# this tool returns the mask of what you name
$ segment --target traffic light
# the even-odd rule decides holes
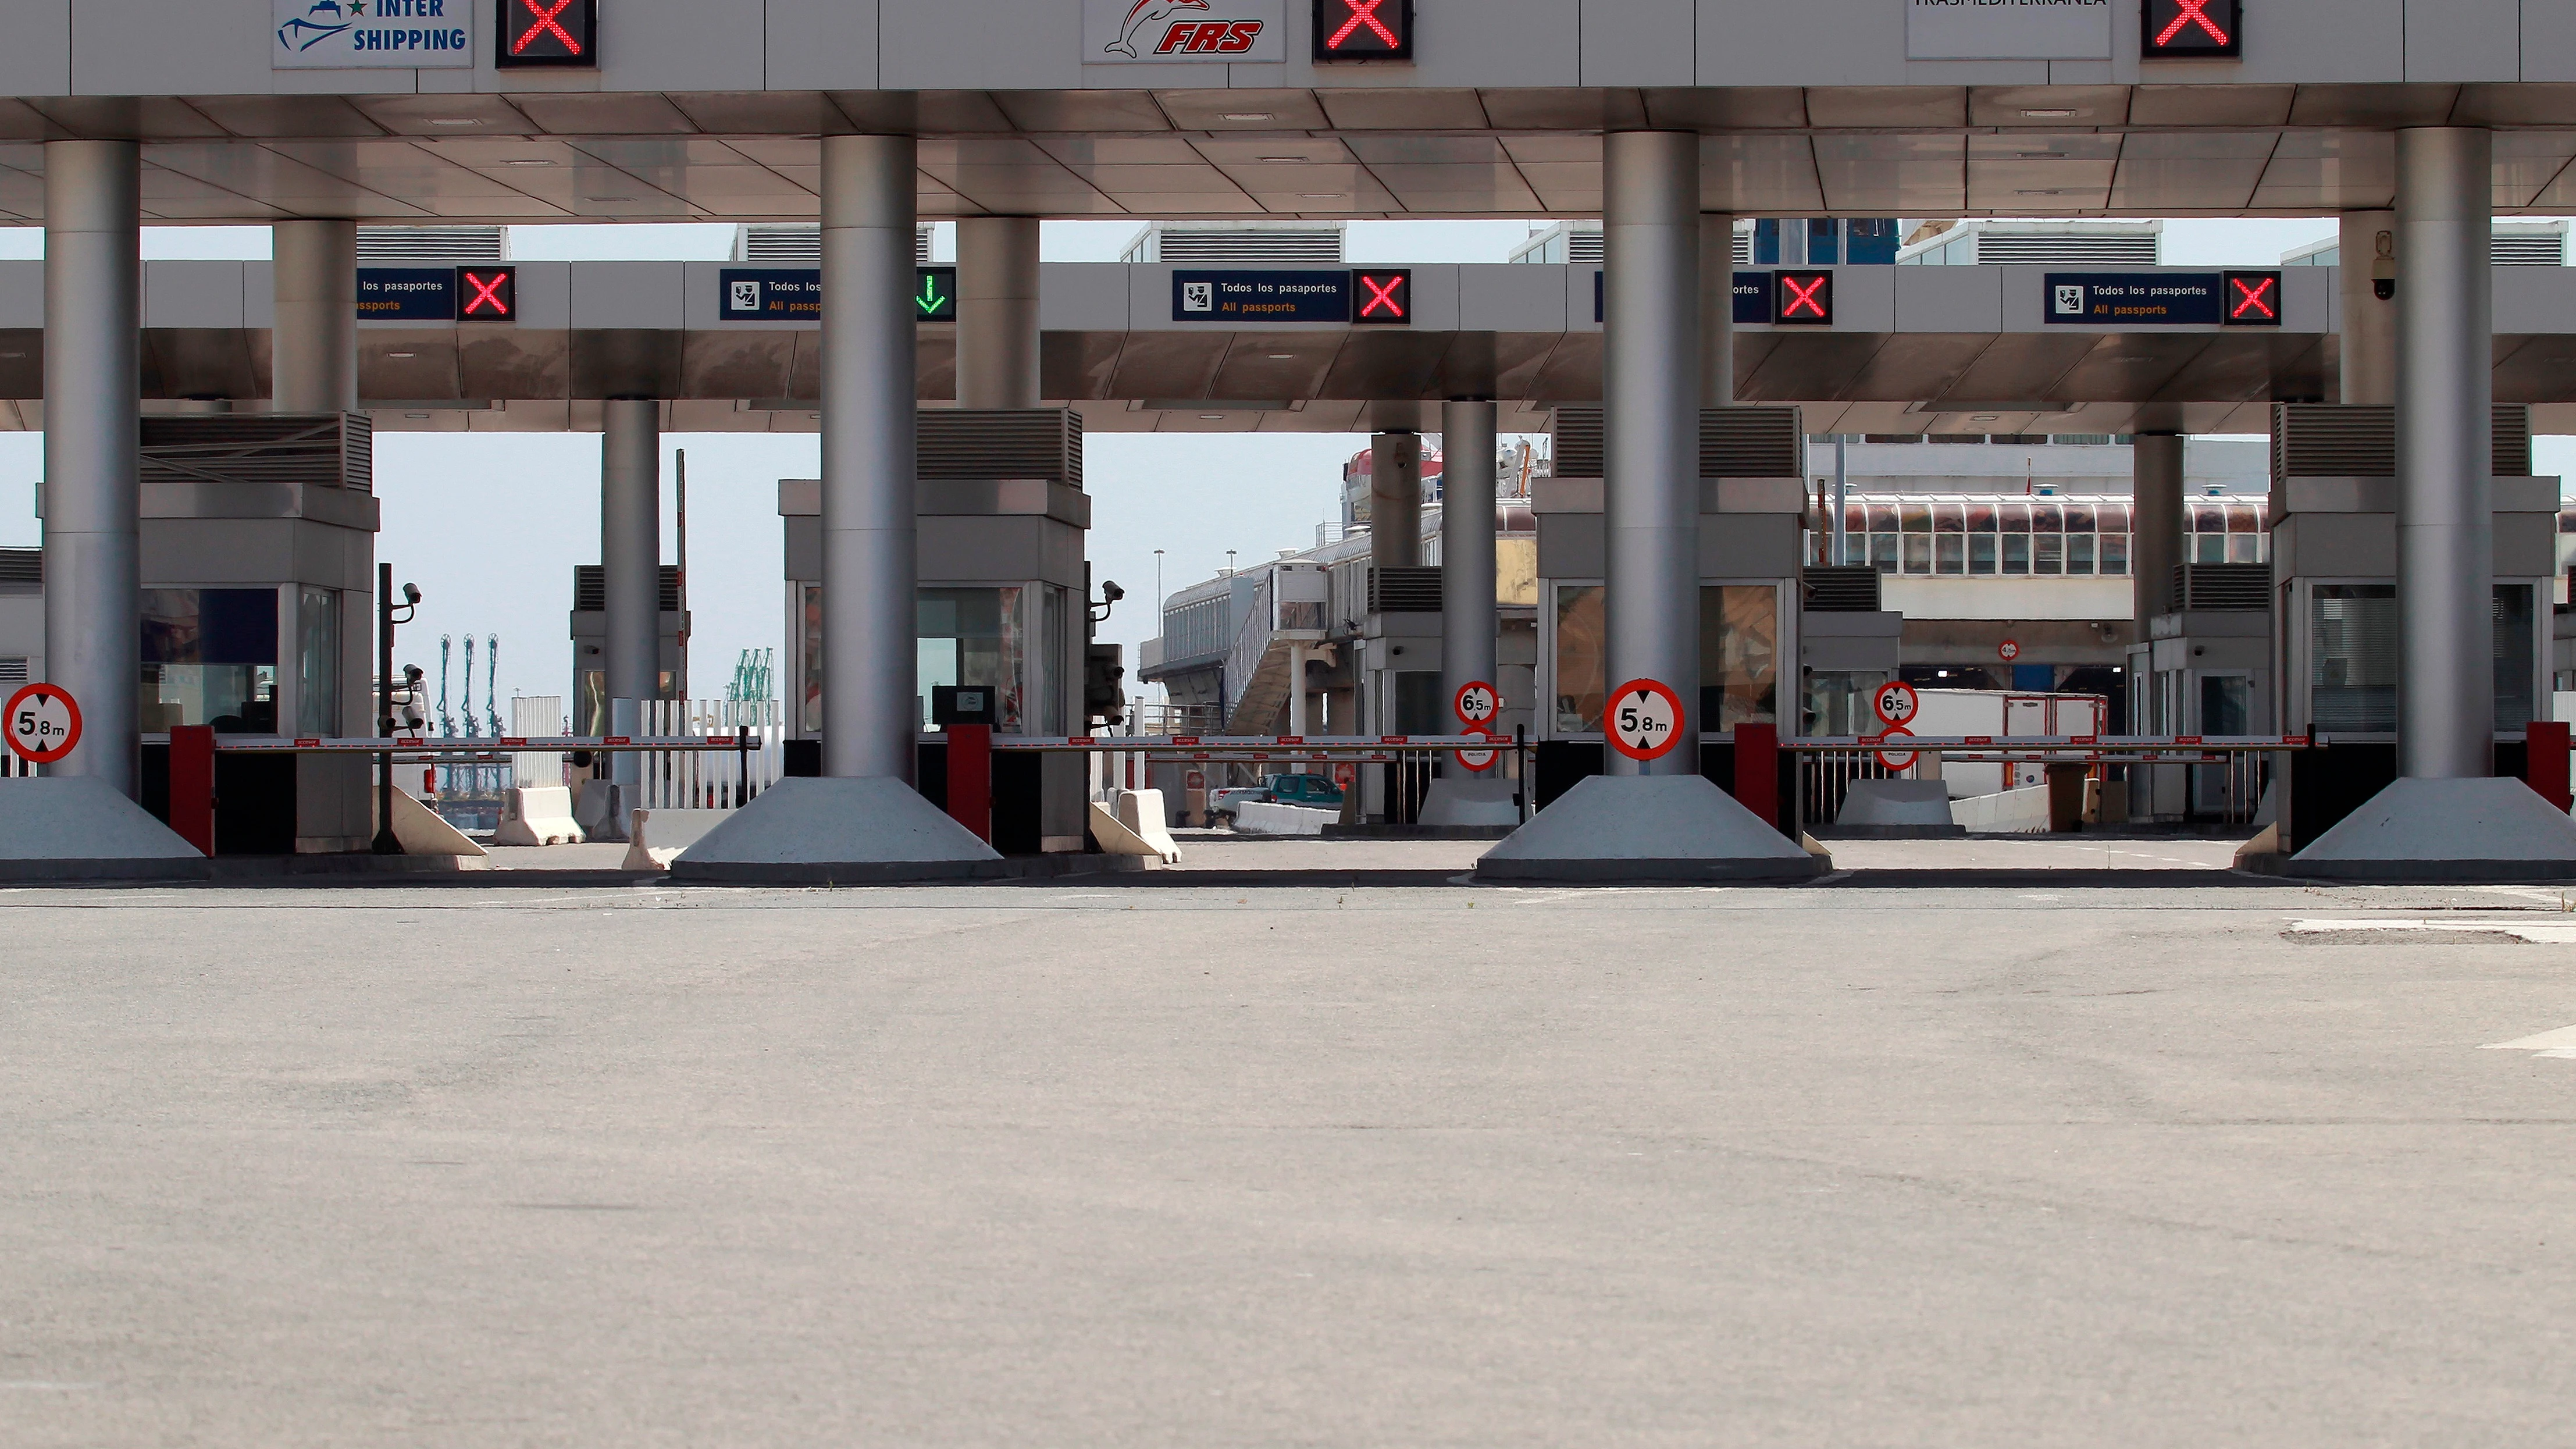
[[[1354,324],[1383,325],[1409,325],[1411,319],[1410,268],[1377,268],[1373,269],[1354,269],[1351,274],[1352,320]]]
[[[1413,0],[1314,0],[1312,59],[1319,62],[1362,60],[1413,60]]]
[[[515,300],[515,265],[459,266],[456,276],[457,321],[514,321],[516,317]]]
[[[1833,320],[1833,272],[1820,271],[1781,271],[1774,274],[1775,309],[1772,319],[1774,325],[1831,327]]]
[[[2281,326],[2282,273],[2277,270],[2259,271],[2228,271],[2223,273],[2221,296],[2223,326]]]
[[[501,68],[534,67],[596,67],[596,0],[499,0],[496,63]]]
[[[2242,54],[2242,0],[2142,0],[2141,58],[2235,58]]]

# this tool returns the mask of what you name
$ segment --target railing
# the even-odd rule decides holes
[[[2272,774],[2271,756],[2308,749],[2319,740],[2310,736],[1983,736],[1929,737],[1889,734],[1780,741],[1778,748],[1796,757],[1794,780],[1796,820],[1834,821],[1852,782],[1866,778],[1922,778],[1928,757],[1937,756],[1940,764],[1975,763],[2081,765],[2102,778],[2142,766],[2214,767],[2223,771],[2221,818],[2231,825],[2251,820]]]
[[[1226,661],[1225,674],[1225,698],[1231,702],[1243,700],[1246,687],[1258,671],[1273,631],[1273,580],[1265,575],[1256,585],[1244,617],[1240,622]]]
[[[703,749],[646,751],[642,758],[642,805],[656,809],[731,809],[748,802],[783,776],[783,724],[778,701],[673,700],[644,702],[641,725],[648,735],[663,737],[747,736],[749,744],[730,759]]]

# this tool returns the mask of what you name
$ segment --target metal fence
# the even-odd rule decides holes
[[[784,730],[781,706],[776,700],[679,700],[645,702],[643,709],[643,732],[651,737],[742,735],[748,746],[731,754],[719,750],[647,751],[642,756],[643,806],[656,809],[731,809],[745,803],[784,776]]]

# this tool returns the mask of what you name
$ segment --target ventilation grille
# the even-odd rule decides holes
[[[2498,266],[2539,266],[2556,267],[2564,264],[2564,239],[2556,234],[2535,235],[2496,235],[2491,238],[2491,263]]]
[[[740,259],[753,262],[820,264],[820,224],[749,224],[743,228]],[[930,260],[932,227],[922,223],[915,230],[915,265],[927,264]]]
[[[1373,567],[1370,582],[1370,609],[1373,614],[1442,613],[1442,570],[1437,566]]]
[[[1339,227],[1308,230],[1162,231],[1156,239],[1157,259],[1166,264],[1201,265],[1339,264],[1343,259],[1343,234]]]
[[[1041,478],[1078,488],[1082,486],[1082,427],[1079,413],[1067,409],[983,410],[939,409],[917,413],[918,477],[927,480],[984,480]]]
[[[0,548],[0,585],[42,585],[42,548]]]
[[[2176,565],[2174,595],[2181,609],[2195,611],[2264,612],[2270,608],[2271,570],[2267,563],[2232,563],[2228,564],[2184,564]]]
[[[335,486],[372,491],[372,429],[364,414],[233,414],[147,415],[141,419],[141,481],[146,482],[208,482]]]
[[[360,264],[423,261],[465,264],[498,262],[506,259],[505,229],[498,225],[460,226],[363,226],[357,229],[356,258]]]
[[[2101,236],[1999,233],[1982,231],[1976,238],[1976,262],[1981,265],[2080,265],[2109,264],[2154,266],[2159,263],[2159,238],[2152,234],[2129,236]]]
[[[1708,478],[1803,477],[1803,437],[1799,409],[1793,406],[1739,406],[1701,409],[1698,476]],[[1572,478],[1604,477],[1603,408],[1567,406],[1555,411],[1553,476]]]
[[[18,686],[30,681],[30,659],[23,656],[0,657],[0,685]]]
[[[1605,254],[1604,233],[1598,230],[1579,230],[1569,232],[1566,237],[1568,262],[1572,264],[1598,265],[1603,262]]]
[[[1702,408],[1699,431],[1699,476],[1703,478],[1804,478],[1803,434],[1800,410],[1793,406]]]
[[[2394,477],[2397,471],[2394,407],[2386,405],[2275,404],[2272,434],[2272,475],[2275,486],[2290,477]],[[2528,407],[2515,404],[2498,404],[2493,407],[2490,468],[2494,476],[2530,476],[2531,463]]]
[[[1824,613],[1851,612],[1874,612],[1880,609],[1880,575],[1874,567],[1865,565],[1811,566],[1803,571],[1803,606],[1806,611]]]
[[[574,611],[579,612],[605,612],[604,568],[596,564],[579,564],[574,566]],[[679,612],[681,606],[677,565],[665,564],[660,569],[660,610],[669,613]]]

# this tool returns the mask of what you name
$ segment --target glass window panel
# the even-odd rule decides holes
[[[2025,533],[2007,533],[2001,537],[2002,557],[2002,573],[2006,575],[2028,575],[2031,571],[2031,536]]]
[[[2232,534],[2249,534],[2261,531],[2265,506],[2259,503],[2231,502],[2225,506],[2226,531]]]
[[[2523,730],[2535,719],[2534,607],[2532,586],[2515,584],[2493,587],[2493,633],[2495,704],[2494,729],[2501,731]]]
[[[2097,529],[2104,533],[2127,533],[2131,531],[2131,506],[2126,504],[2097,504]]]
[[[1968,573],[1982,575],[1993,575],[1998,571],[1998,546],[1996,537],[1990,533],[1976,533],[1968,536]]]
[[[2194,534],[2191,540],[2191,561],[2195,563],[2222,563],[2226,561],[2226,547],[2228,540],[2224,534]]]
[[[1928,534],[1908,533],[1903,536],[1903,572],[1910,574],[1928,574],[1931,570],[1931,539]]]
[[[818,735],[822,729],[822,641],[821,588],[819,584],[809,583],[802,586],[800,605],[800,650],[802,670],[801,726],[806,736]]]
[[[2066,535],[2066,572],[2071,575],[2090,575],[2094,573],[2096,537],[2088,533],[2078,533]]]
[[[1555,730],[1559,735],[1599,731],[1604,692],[1604,588],[1599,585],[1561,586],[1557,586],[1554,679]]]
[[[2257,534],[2235,533],[2225,537],[2226,561],[2232,563],[2261,563],[2259,555],[2262,538]]]
[[[2189,531],[2195,534],[2225,533],[2226,529],[2224,505],[2207,503],[2195,503],[2188,507]]]
[[[1996,525],[1996,509],[1991,500],[1978,500],[1968,502],[1965,507],[1968,532],[1992,532]]]
[[[2064,527],[2069,534],[2090,533],[2096,529],[2097,510],[2094,506],[2082,504],[2066,504],[2064,508]]]
[[[2098,572],[2103,575],[2126,575],[2128,571],[2127,559],[2129,539],[2125,533],[2104,533],[2099,541]]]
[[[1874,504],[1867,505],[1868,529],[1874,533],[1898,533],[1897,510],[1892,504]]]
[[[2199,734],[2216,737],[2241,737],[2251,733],[2251,680],[2244,675],[2203,675],[2200,682]]]
[[[162,732],[175,725],[210,725],[222,733],[275,734],[279,597],[276,589],[157,588],[141,590],[142,662],[139,695],[139,726],[145,732]]]
[[[295,730],[298,735],[327,737],[340,735],[341,698],[340,673],[342,596],[338,590],[302,585],[298,590],[296,643],[297,661],[297,701]]]
[[[1727,730],[1742,722],[1776,721],[1778,666],[1777,629],[1777,592],[1772,585],[1704,586],[1700,591],[1701,730]]]
[[[2394,584],[2318,585],[2312,590],[2310,719],[2314,729],[2382,732],[2395,730],[2398,658],[2396,593]]]
[[[1935,571],[1944,574],[1960,574],[1964,572],[1964,538],[1955,534],[1941,534],[1935,536]]]
[[[1923,502],[1908,502],[1900,505],[1899,514],[1903,533],[1928,533],[1930,529],[1930,505]]]
[[[934,685],[979,685],[996,689],[999,703],[997,732],[1025,733],[1026,709],[1021,591],[1018,587],[922,589],[917,593],[917,719],[921,728],[929,729],[928,694]]]
[[[1873,533],[1868,540],[1868,560],[1872,567],[1882,574],[1894,573],[1897,569],[1899,536],[1893,533]]]
[[[2043,575],[2063,574],[2063,547],[2065,540],[2061,534],[2035,534],[2032,539],[2034,572]]]
[[[2042,502],[2031,505],[2032,521],[2032,532],[2042,534],[2062,534],[2064,530],[2062,508],[2059,504]]]
[[[1963,504],[1956,502],[1944,501],[1933,504],[1933,527],[1935,532],[1956,534],[1963,528]]]
[[[1998,506],[1998,525],[2003,532],[2025,533],[2031,531],[2031,508],[2027,503],[2007,502]]]
[[[1859,535],[1868,531],[1867,515],[1868,511],[1862,504],[1847,501],[1845,507],[1845,527],[1848,534]]]

